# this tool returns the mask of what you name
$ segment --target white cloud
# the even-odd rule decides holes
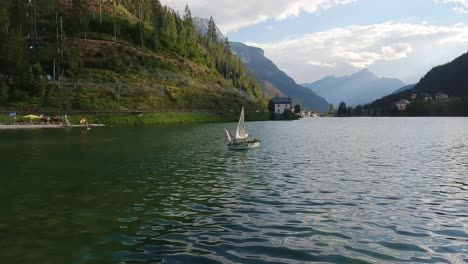
[[[337,65],[333,63],[333,64],[321,62],[315,61],[308,61],[307,64],[313,65],[315,66],[330,67],[330,68],[335,66]]]
[[[310,13],[314,13],[331,8],[335,6],[350,4],[358,0],[277,0],[273,1],[269,0],[244,1],[242,2],[230,0],[219,0],[215,1],[205,0],[194,0],[189,2],[188,0],[161,0],[161,2],[183,13],[185,5],[188,3],[194,16],[207,17],[213,16],[217,24],[224,33],[228,33],[234,31],[256,24],[262,23],[272,19],[280,21],[290,17],[299,16],[301,12]]]
[[[407,57],[413,50],[412,46],[410,44],[406,43],[396,43],[398,44],[393,44],[389,46],[385,46],[381,48],[382,52],[381,57],[384,60],[389,61],[396,60]]]
[[[426,23],[420,24],[393,22],[385,22],[385,23],[361,26],[357,25],[304,35],[298,38],[272,43],[247,43],[247,44],[265,49],[265,55],[299,82],[307,82],[316,80],[330,74],[337,75],[349,74],[366,67],[374,68],[383,73],[392,74],[415,81],[423,75],[425,71],[438,64],[448,62],[439,60],[450,58],[455,54],[465,49],[468,42],[468,28],[460,24],[455,27],[444,27],[432,25]],[[409,71],[415,76],[407,76]]]
[[[468,13],[468,0],[433,0],[437,3],[444,4],[451,4],[456,6],[452,8],[457,13],[461,14],[465,14]]]

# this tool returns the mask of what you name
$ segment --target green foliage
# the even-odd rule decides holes
[[[349,115],[348,114],[348,110],[347,106],[345,102],[341,102],[338,109],[337,114],[337,116],[341,117]]]
[[[8,92],[9,88],[5,82],[1,80],[0,81],[0,103],[6,103],[8,100]]]
[[[328,109],[328,114],[333,114],[331,115],[335,114],[336,109],[335,108],[333,104],[330,104],[329,111]]]
[[[297,103],[294,107],[294,113],[296,114],[300,114],[301,112],[301,106],[298,104]]]
[[[290,120],[295,119],[295,114],[289,109],[285,109],[285,111],[283,113],[283,118],[287,120]]]
[[[36,17],[30,18],[28,1],[5,0],[0,7],[0,38],[4,40],[0,44],[0,75],[7,79],[8,101],[14,105],[21,105],[27,102],[37,102],[44,106],[62,109],[114,109],[120,107],[154,109],[185,108],[191,109],[200,107],[215,108],[237,108],[241,105],[262,105],[263,101],[259,84],[236,56],[229,52],[229,43],[221,43],[197,33],[192,22],[191,12],[188,5],[182,17],[156,0],[122,1],[117,5],[107,2],[103,3],[102,17],[91,10],[94,5],[91,0],[73,0],[71,9],[54,0],[42,0],[37,6]],[[30,29],[39,28],[36,46],[34,37],[29,42],[27,36],[35,36]],[[47,75],[55,77],[55,83],[45,79]],[[212,24],[212,34],[216,34],[216,27],[213,19]]]

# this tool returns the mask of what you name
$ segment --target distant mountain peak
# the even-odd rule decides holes
[[[377,78],[377,76],[368,69],[366,68],[363,69],[356,73],[350,76],[353,77],[370,78],[375,79],[373,78]]]
[[[401,80],[389,78],[380,78],[373,74],[369,69],[365,68],[349,76],[337,77],[331,77],[329,76],[310,84],[304,84],[303,86],[311,89],[320,96],[324,97],[327,101],[336,105],[343,101],[352,106],[369,103],[377,99],[390,94],[405,85]]]
[[[299,85],[290,77],[284,72],[279,69],[271,60],[264,56],[264,51],[260,48],[248,46],[242,43],[236,42],[231,42],[231,49],[238,57],[242,59],[259,80],[264,83],[264,87],[270,92],[276,90],[280,92],[280,94],[293,98],[294,102],[301,105],[302,109],[323,112],[328,111],[329,105],[327,101],[313,92],[313,91]],[[272,97],[276,95],[268,94]]]

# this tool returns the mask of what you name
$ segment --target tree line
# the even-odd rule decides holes
[[[260,87],[255,77],[250,74],[240,59],[231,53],[228,40],[220,42],[217,35],[215,22],[211,17],[208,32],[198,32],[194,25],[190,9],[187,4],[183,15],[155,0],[2,0],[0,7],[0,76],[0,103],[25,100],[25,98],[35,98],[45,100],[58,89],[63,78],[77,79],[84,73],[84,69],[93,65],[84,65],[80,47],[76,45],[76,40],[87,42],[91,40],[109,41],[116,44],[131,45],[145,51],[165,54],[176,57],[185,62],[190,61],[207,66],[213,75],[220,75],[233,86],[256,98],[261,98]],[[118,60],[118,50],[116,46],[115,53]]]

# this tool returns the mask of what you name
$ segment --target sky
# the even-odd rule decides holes
[[[313,82],[327,76],[340,76],[349,75],[366,68],[380,77],[389,77],[398,78],[408,84],[416,83],[433,67],[450,61],[468,51],[468,0],[254,0],[162,0],[161,2],[182,13],[187,2],[194,16],[207,17],[212,16],[220,29],[231,40],[262,48],[268,58],[299,83]]]

